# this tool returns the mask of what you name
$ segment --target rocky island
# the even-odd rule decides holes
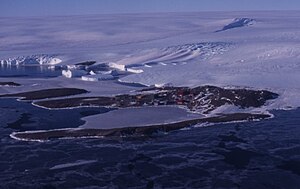
[[[177,106],[185,108],[191,112],[196,112],[206,116],[213,111],[225,105],[230,105],[235,106],[241,109],[245,109],[253,107],[261,107],[269,100],[277,98],[278,94],[264,90],[236,89],[228,89],[212,86],[200,86],[195,88],[183,87],[150,87],[135,91],[134,94],[128,94],[112,96],[84,97],[68,97],[71,95],[77,95],[89,92],[85,90],[72,88],[66,88],[48,89],[21,93],[2,95],[0,97],[17,97],[24,101],[33,101],[33,104],[41,108],[54,109],[89,107],[95,107],[126,108],[152,106],[150,107],[167,106]],[[271,115],[264,114],[242,113],[230,113],[226,114],[220,114],[181,121],[160,124],[135,126],[125,125],[120,128],[101,129],[72,128],[44,131],[40,131],[14,132],[11,137],[22,140],[47,140],[55,138],[75,137],[112,137],[135,136],[150,136],[154,134],[168,132],[203,123],[221,123],[246,120],[248,121],[269,118]],[[58,99],[52,99],[50,98],[65,97]]]

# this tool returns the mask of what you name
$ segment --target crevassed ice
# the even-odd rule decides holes
[[[62,60],[58,58],[53,55],[32,55],[28,56],[25,56],[13,57],[6,59],[4,59],[0,60],[1,65],[53,65],[62,62]]]

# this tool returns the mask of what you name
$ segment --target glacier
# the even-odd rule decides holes
[[[27,91],[31,88],[37,90],[51,87],[76,87],[90,91],[90,95],[112,95],[124,93],[130,93],[136,88],[125,85],[135,83],[150,86],[180,86],[193,87],[203,85],[212,85],[227,88],[247,88],[261,90],[269,90],[280,95],[278,99],[269,102],[264,106],[250,111],[266,111],[276,109],[288,109],[300,107],[300,11],[250,11],[246,12],[224,12],[136,14],[128,14],[42,17],[14,18],[10,17],[0,18],[0,22],[2,26],[0,33],[0,58],[2,64],[28,65],[26,64],[43,65],[72,66],[81,61],[94,60],[98,63],[105,64],[112,69],[131,72],[120,76],[118,82],[110,81],[87,82],[77,78],[66,78],[62,77],[43,79],[21,78],[11,78],[11,80],[21,83],[21,87],[5,88],[1,89],[0,93],[9,93]],[[229,108],[224,107],[216,112],[225,111]],[[0,82],[6,80],[6,78],[0,78]]]
[[[3,65],[13,65],[17,66],[22,65],[53,65],[58,64],[62,62],[62,60],[54,55],[46,55],[41,54],[43,55],[34,55],[24,56],[12,57],[5,59],[0,60],[0,64]]]

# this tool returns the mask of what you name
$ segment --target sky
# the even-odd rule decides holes
[[[96,14],[127,13],[159,12],[187,12],[210,11],[229,11],[252,10],[300,10],[300,0],[0,0],[0,16],[35,16],[58,15],[73,15]]]

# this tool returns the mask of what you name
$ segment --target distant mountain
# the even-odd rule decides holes
[[[250,18],[235,18],[232,22],[227,25],[226,25],[220,30],[215,31],[218,32],[225,31],[227,30],[241,27],[253,25],[255,22],[255,20]]]

